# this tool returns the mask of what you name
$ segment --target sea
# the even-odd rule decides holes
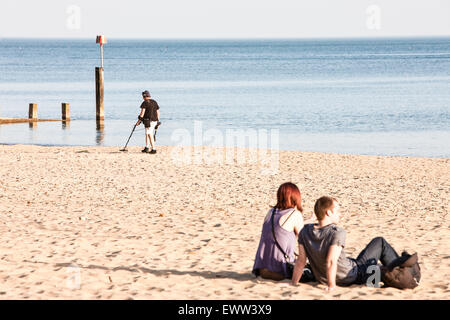
[[[28,103],[38,103],[38,118],[61,119],[61,103],[70,103],[71,122],[43,122],[0,125],[0,144],[27,144],[53,146],[124,146],[134,128],[142,99],[141,92],[148,89],[160,107],[161,123],[156,136],[158,145],[200,144],[205,145],[219,145],[226,140],[227,135],[238,132],[242,135],[258,133],[258,147],[314,152],[349,154],[450,158],[450,38],[296,39],[179,40],[119,39],[110,38],[104,48],[105,121],[96,123],[95,88],[95,67],[100,66],[100,48],[93,39],[0,39],[0,118],[28,118]],[[141,146],[145,145],[144,128],[140,124],[131,136],[128,146]],[[253,147],[250,137],[243,146]]]

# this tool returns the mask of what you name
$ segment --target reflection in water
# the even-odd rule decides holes
[[[67,130],[70,129],[70,121],[62,121],[62,128],[63,130]]]
[[[70,121],[64,121],[60,122],[62,123],[61,127],[63,132],[62,133],[62,137],[64,144],[69,144],[70,142]]]
[[[98,146],[102,146],[103,145],[104,137],[104,120],[98,120],[100,121],[96,121],[96,128],[97,132],[96,137],[96,143]]]
[[[29,140],[32,144],[33,143],[36,141],[36,136],[37,121],[32,121],[34,122],[28,122],[29,130]]]

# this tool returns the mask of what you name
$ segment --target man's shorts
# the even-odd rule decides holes
[[[150,125],[149,127],[145,127],[145,134],[153,136],[155,132],[155,128],[157,124],[157,121],[150,121]]]

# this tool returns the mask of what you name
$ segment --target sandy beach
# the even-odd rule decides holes
[[[127,153],[119,152],[120,147],[47,147],[23,145],[0,145],[0,299],[362,299],[450,299],[450,227],[448,214],[450,206],[450,159],[345,155],[280,151],[277,174],[263,174],[258,163],[198,164],[180,165],[170,159],[174,147],[160,147],[156,155],[142,154],[139,147],[130,147]],[[314,283],[291,287],[287,280],[278,283],[254,277],[251,272],[264,218],[270,205],[275,205],[277,186],[286,181],[296,182],[302,193],[306,220],[312,216],[314,200],[323,195],[335,196],[340,202],[343,214],[341,224],[347,231],[346,253],[354,258],[374,236],[384,236],[397,251],[418,252],[422,271],[422,281],[417,289],[404,291],[392,288],[373,288],[355,285],[326,294],[325,286]]]

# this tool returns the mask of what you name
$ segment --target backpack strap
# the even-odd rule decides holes
[[[281,226],[282,228],[284,225],[290,218],[295,211],[295,207],[294,210],[290,213],[289,217],[285,220]]]
[[[275,243],[278,248],[282,253],[283,254],[286,261],[287,262],[289,262],[289,258],[286,253],[282,248],[278,242],[276,238],[274,224],[274,222],[275,208],[273,208],[271,219],[272,228],[272,232]],[[295,211],[295,207],[294,210],[286,220],[287,221],[293,213]]]

